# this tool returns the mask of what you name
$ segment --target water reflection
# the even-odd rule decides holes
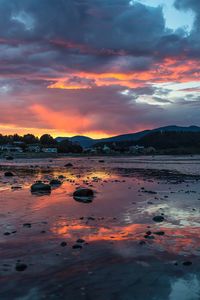
[[[169,296],[169,300],[178,300],[176,299],[187,300],[200,299],[200,282],[198,277],[196,276],[198,275],[191,274],[193,275],[189,275],[186,279],[179,278],[175,280],[171,283],[171,292]]]
[[[126,226],[122,226],[116,225],[112,222],[107,221],[105,225],[103,222],[98,220],[94,220],[90,223],[86,218],[86,223],[80,222],[71,222],[63,220],[55,222],[51,227],[51,231],[55,234],[61,237],[73,240],[76,238],[81,236],[84,239],[89,242],[104,241],[127,241],[140,242],[142,239],[147,244],[154,246],[158,251],[164,251],[173,254],[191,254],[200,256],[200,244],[199,227],[170,228],[166,227],[151,226],[150,229],[148,224],[133,224]],[[151,230],[151,239],[145,239],[146,233]],[[165,232],[163,236],[156,233],[161,231]]]
[[[122,165],[129,166],[134,163],[127,158],[124,164],[120,158],[120,163],[112,158],[110,166],[107,161],[103,165],[98,163],[97,159],[88,160],[73,159],[74,167],[69,169],[63,168],[64,160],[55,161],[48,167],[49,162],[42,162],[44,167],[38,167],[34,172],[21,168],[16,171],[17,177],[6,182],[1,172],[0,182],[1,198],[0,204],[1,218],[0,222],[1,232],[0,240],[1,246],[1,258],[3,262],[0,266],[0,272],[4,281],[3,287],[4,291],[3,300],[9,293],[9,299],[13,299],[13,287],[19,299],[40,299],[44,295],[48,299],[79,299],[84,287],[85,299],[171,300],[199,300],[200,287],[199,282],[200,239],[199,230],[199,203],[200,188],[198,182],[194,181],[178,183],[174,185],[161,179],[147,178],[141,174],[131,173],[126,178],[111,167]],[[47,183],[56,178],[60,178],[64,184],[52,189],[51,195],[30,195],[30,185],[37,180],[41,180]],[[94,201],[86,205],[73,200],[73,192],[80,186],[90,187],[96,192]],[[28,266],[24,277],[16,273],[14,267],[18,259],[26,262]],[[78,238],[84,239],[89,244],[79,251],[75,251],[72,247]],[[154,216],[161,213],[165,214],[165,222],[157,224],[152,220]],[[183,266],[183,261],[187,259],[192,261],[192,266]],[[37,291],[36,296],[32,296],[31,292],[34,286]],[[20,185],[22,189],[10,190],[14,186]],[[67,243],[66,247],[60,247],[62,241]],[[30,228],[23,227],[27,223],[31,223]],[[21,288],[21,280],[25,288]],[[158,234],[162,231],[163,235]]]

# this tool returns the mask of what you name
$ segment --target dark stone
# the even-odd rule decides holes
[[[6,160],[12,160],[15,159],[11,156],[6,156]]]
[[[23,188],[20,186],[13,186],[10,188],[14,190],[21,189]]]
[[[63,242],[61,242],[60,246],[64,247],[68,245],[67,244],[64,240]]]
[[[147,231],[146,234],[147,235],[151,235],[153,233],[151,231]]]
[[[144,192],[150,194],[157,194],[157,192],[149,190],[145,190]]]
[[[4,235],[6,235],[6,236],[10,235],[10,232],[5,232]]]
[[[80,188],[76,190],[73,194],[73,196],[75,200],[80,202],[87,203],[92,202],[93,196],[94,198],[94,193],[92,189],[86,188]]]
[[[163,222],[164,221],[164,217],[162,216],[155,216],[154,218],[153,216],[153,221],[158,222]]]
[[[86,219],[94,221],[96,219],[93,217],[89,217]]]
[[[190,261],[187,261],[183,262],[184,267],[185,266],[189,266],[192,265],[192,262]]]
[[[154,234],[162,236],[166,234],[165,233],[164,231],[157,231],[159,232],[154,232]]]
[[[31,192],[34,193],[41,192],[45,192],[50,193],[51,191],[51,186],[48,184],[46,184],[40,181],[37,182],[31,186]]]
[[[73,164],[72,163],[69,163],[65,164],[65,167],[73,167]]]
[[[82,246],[80,244],[76,244],[71,247],[74,249],[82,249]]]
[[[85,243],[85,240],[80,238],[81,239],[79,239],[75,242],[80,243]]]
[[[151,235],[145,235],[144,238],[149,239],[155,239],[155,237]]]
[[[20,272],[26,270],[27,269],[27,265],[23,263],[17,263],[15,268],[17,272],[18,271]]]
[[[31,226],[31,223],[25,223],[24,222],[23,227],[31,228],[32,224]]]
[[[13,177],[14,175],[12,172],[8,171],[4,173],[4,176],[7,177]]]
[[[146,242],[142,240],[138,243],[141,245],[145,245],[146,243]]]

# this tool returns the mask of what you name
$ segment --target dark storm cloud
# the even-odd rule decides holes
[[[5,0],[1,0],[0,3],[1,8],[0,13],[0,33],[2,37],[14,39],[25,39],[29,41],[61,39],[83,45],[92,46],[96,48],[104,49],[139,51],[146,52],[148,48],[153,47],[157,38],[163,35],[165,28],[164,20],[161,8],[151,8],[137,3],[131,7],[128,0],[119,1],[115,0],[109,0],[105,1],[93,0],[82,1],[78,0],[68,0],[64,1],[60,0],[13,0],[9,1]]]
[[[154,8],[143,5],[136,2],[131,6],[128,0],[42,0],[0,0],[0,38],[2,59],[7,65],[12,64],[14,72],[18,72],[14,65],[20,65],[25,72],[33,72],[36,67],[43,73],[42,68],[51,65],[51,68],[62,67],[78,70],[100,71],[118,63],[122,71],[143,70],[149,69],[156,58],[172,55],[178,55],[187,42],[185,36],[185,32],[173,32],[166,28],[162,10],[161,7]],[[2,73],[7,71],[2,68]]]
[[[195,16],[193,27],[190,34],[188,38],[188,50],[190,57],[195,57],[199,58],[200,56],[200,34],[199,36],[200,28],[200,1],[198,0],[176,0],[174,4],[177,9],[182,10],[192,10]]]

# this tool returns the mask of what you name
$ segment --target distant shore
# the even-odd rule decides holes
[[[81,153],[40,153],[25,152],[23,153],[18,153],[0,154],[0,160],[5,160],[7,156],[12,158],[9,160],[16,159],[40,159],[44,158],[45,159],[69,157],[137,157],[146,156],[150,157],[165,156],[175,156],[173,157],[180,156],[188,156],[192,157],[198,155],[199,155],[199,153],[195,154],[183,153],[176,154],[170,153],[158,153],[153,155],[151,154],[141,154],[121,153],[114,153],[110,154],[102,153],[95,154]]]

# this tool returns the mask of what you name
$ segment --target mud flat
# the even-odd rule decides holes
[[[10,162],[0,161],[0,299],[26,299],[30,300],[51,299],[87,299],[158,300],[200,300],[200,162],[199,157],[187,158],[178,157],[162,158],[157,157],[136,159],[130,158],[68,158],[32,160],[21,159]],[[83,187],[93,191],[90,201],[82,201],[73,196],[75,191]],[[31,187],[37,180],[49,186],[48,191],[31,192]],[[13,176],[6,176],[6,172],[12,173]]]

